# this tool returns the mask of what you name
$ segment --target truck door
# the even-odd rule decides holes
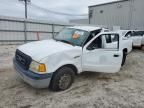
[[[102,34],[100,35],[95,37],[88,43],[87,43],[83,49],[82,64],[83,71],[101,72],[110,73],[114,73],[119,71],[121,67],[122,59],[122,51],[119,51],[119,35],[117,34]],[[107,37],[107,35],[112,37],[113,36],[115,36],[115,39],[117,39],[117,41],[115,40],[114,42],[116,43],[113,43],[111,42],[112,45],[110,45],[110,43]],[[108,45],[108,46],[105,45],[109,44]]]

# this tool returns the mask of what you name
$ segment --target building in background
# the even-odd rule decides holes
[[[89,24],[102,25],[104,25],[112,29],[114,25],[116,27],[120,26],[122,30],[123,29],[144,29],[144,13],[143,15],[144,7],[144,0],[120,0],[118,1],[111,2],[109,3],[101,4],[97,5],[89,6]]]
[[[75,20],[70,20],[70,23],[77,24],[89,24],[89,20],[87,19],[73,19]]]

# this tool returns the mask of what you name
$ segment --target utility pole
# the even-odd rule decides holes
[[[29,2],[30,4],[31,0],[19,0],[20,2],[24,2],[25,4],[25,19],[27,19],[27,6]]]
[[[25,4],[25,19],[27,19],[27,0],[24,0]]]
[[[27,12],[27,6],[29,2],[30,4],[31,0],[18,0],[25,3],[25,14],[24,27],[24,42],[27,42],[27,27],[26,25],[27,15],[28,17]]]
[[[133,16],[134,4],[134,0],[130,0],[129,3],[130,1],[129,9],[130,7],[129,16],[129,29],[133,29]]]

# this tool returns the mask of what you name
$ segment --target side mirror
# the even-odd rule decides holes
[[[93,45],[93,47],[88,46],[87,49],[88,50],[90,51],[96,49]]]
[[[94,48],[89,46],[90,47],[85,48],[90,51],[93,50],[94,50]]]
[[[95,46],[88,46],[86,49],[90,51],[98,48]]]

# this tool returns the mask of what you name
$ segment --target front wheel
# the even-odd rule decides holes
[[[67,89],[71,86],[74,81],[74,78],[75,74],[73,70],[71,68],[67,67],[63,67],[61,68],[55,72],[50,85],[50,89],[54,91],[62,91]]]
[[[126,51],[123,51],[123,57],[121,66],[123,66],[125,64],[127,53]]]

